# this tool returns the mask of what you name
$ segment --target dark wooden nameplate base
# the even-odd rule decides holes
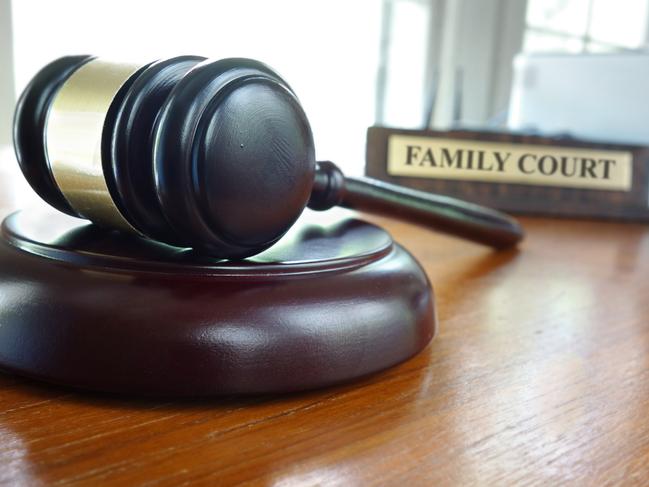
[[[326,223],[313,223],[327,215],[307,212],[281,242],[264,253],[243,262],[218,261],[184,250],[110,232],[52,210],[48,212],[18,212],[4,220],[0,242],[0,367],[34,378],[80,388],[137,395],[197,396],[229,394],[285,392],[315,388],[351,380],[385,369],[415,355],[429,343],[436,329],[432,291],[426,275],[416,261],[383,230],[361,220],[345,218]]]

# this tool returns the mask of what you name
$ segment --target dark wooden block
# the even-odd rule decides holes
[[[379,127],[372,127],[368,130],[366,175],[381,180],[419,190],[465,199],[472,202],[516,214],[598,218],[624,220],[649,221],[649,147],[617,144],[610,144],[579,140],[568,137],[543,137],[535,135],[482,131],[456,130],[446,131],[408,130]],[[631,157],[629,187],[624,189],[599,189],[583,187],[555,186],[551,184],[531,184],[522,179],[516,182],[504,182],[481,180],[407,176],[391,174],[387,167],[389,138],[395,135],[400,135],[438,139],[451,139],[459,144],[473,142],[487,144],[498,143],[510,147],[529,146],[538,148],[543,153],[544,148],[557,151],[574,149],[605,153],[609,151],[628,153]]]
[[[436,328],[432,289],[419,264],[382,229],[360,220],[346,218],[323,224],[313,220],[324,216],[308,212],[283,240],[269,250],[244,262],[219,261],[185,250],[109,231],[54,211],[14,214],[4,220],[0,242],[0,366],[15,372],[51,382],[95,390],[142,395],[171,395],[186,396],[294,391],[325,386],[362,377],[406,360],[423,349],[433,336]]]

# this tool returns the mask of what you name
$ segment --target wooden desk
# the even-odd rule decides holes
[[[529,237],[518,252],[498,253],[405,224],[372,218],[385,226],[422,261],[436,290],[441,330],[431,346],[413,360],[364,381],[320,391],[277,397],[234,398],[192,401],[138,400],[72,391],[0,374],[0,482],[12,485],[108,484],[131,485],[342,485],[471,485],[649,483],[649,231],[646,226],[524,218]],[[20,180],[2,173],[0,194],[4,213],[27,191]]]

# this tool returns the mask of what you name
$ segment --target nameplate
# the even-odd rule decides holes
[[[596,150],[564,146],[515,144],[485,141],[477,141],[398,134],[392,134],[388,136],[387,159],[387,173],[392,176],[409,176],[414,177],[533,185],[620,191],[630,191],[633,179],[633,153],[629,151],[609,150]]]
[[[369,128],[367,134],[366,175],[386,182],[443,195],[455,197],[517,214],[597,218],[621,220],[649,221],[649,146],[577,139],[572,137],[474,130],[452,130],[444,131],[401,129],[375,126]]]

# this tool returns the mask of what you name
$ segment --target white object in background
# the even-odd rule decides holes
[[[11,134],[13,107],[15,103],[14,84],[13,57],[13,43],[11,5],[10,0],[0,0],[0,66],[3,66],[0,70],[0,150],[5,146],[11,144]]]
[[[514,75],[507,128],[517,130],[533,130],[548,134],[565,132],[575,137],[610,142],[649,144],[649,53],[630,53],[569,55],[571,54],[538,54],[517,56],[514,61]]]

